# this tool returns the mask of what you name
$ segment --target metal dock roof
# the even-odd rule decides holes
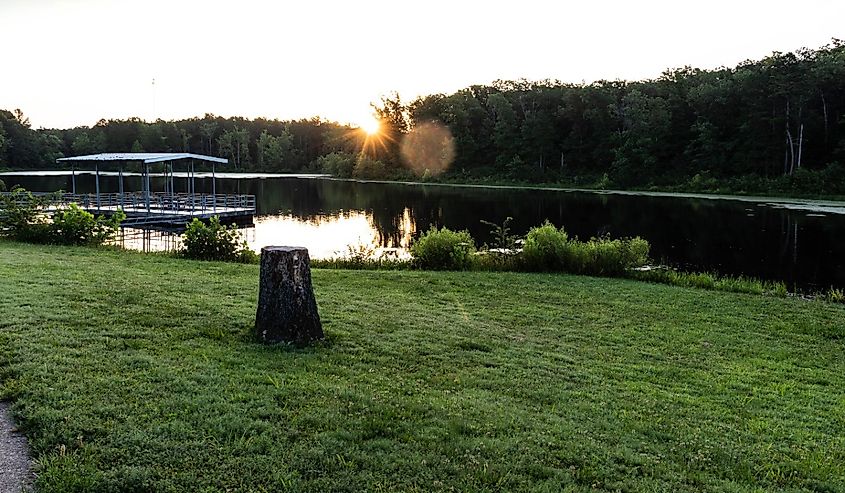
[[[210,156],[188,153],[102,153],[97,154],[60,158],[56,162],[83,162],[87,161],[102,162],[140,162],[147,164],[189,159],[224,164],[228,164],[228,159]]]

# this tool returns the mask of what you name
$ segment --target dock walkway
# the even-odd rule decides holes
[[[157,193],[129,192],[123,193],[79,194],[67,193],[56,194],[52,193],[33,193],[34,196],[50,197],[50,207],[63,207],[75,202],[80,208],[96,215],[110,215],[121,209],[127,216],[121,226],[126,227],[177,225],[183,226],[193,218],[208,219],[214,216],[231,220],[254,216],[256,212],[256,196],[241,194],[223,194]]]

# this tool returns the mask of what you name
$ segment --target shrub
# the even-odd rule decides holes
[[[567,255],[567,245],[568,235],[562,228],[559,230],[547,220],[543,225],[533,228],[528,232],[523,245],[523,260],[527,268],[533,270],[560,270],[563,266],[563,262]]]
[[[620,275],[629,269],[642,266],[647,263],[650,246],[646,240],[638,237],[631,239],[610,239],[609,237],[593,238],[585,242],[569,238],[563,229],[558,229],[547,221],[544,225],[530,229],[525,239],[522,256],[525,267],[530,270],[555,271],[564,271],[579,274],[606,275]]]
[[[183,246],[180,253],[187,258],[202,260],[237,261],[247,263],[255,262],[258,257],[242,239],[235,225],[228,226],[222,225],[218,216],[213,216],[206,224],[195,217],[188,225],[183,237]]]
[[[109,218],[103,216],[97,217],[72,203],[67,208],[51,211],[49,207],[57,195],[34,196],[31,192],[16,186],[8,195],[0,196],[0,234],[22,241],[34,243],[76,245],[99,245],[113,238],[126,214],[119,210]]]
[[[650,243],[646,240],[640,237],[635,237],[624,241],[623,242],[625,247],[625,261],[628,267],[640,267],[645,265],[649,262]]]
[[[585,273],[592,272],[591,266],[594,262],[596,245],[592,243],[573,240],[566,243],[564,247],[562,255],[558,262],[560,266],[555,270],[561,270],[573,273]]]
[[[13,187],[9,194],[0,195],[0,234],[22,241],[27,241],[25,238],[33,233],[33,229],[43,230],[42,225],[46,224],[48,207],[51,202],[51,197],[43,196],[35,196],[30,192],[20,187]]]
[[[470,267],[473,254],[476,250],[474,241],[467,231],[453,231],[446,228],[439,229],[432,227],[411,245],[411,254],[415,266],[422,269],[443,270],[463,270]]]
[[[600,275],[606,275],[617,274],[622,272],[627,268],[625,247],[622,240],[604,237],[602,238],[593,238],[587,242],[590,257],[582,272]]]
[[[117,234],[120,224],[126,217],[122,211],[118,210],[109,218],[102,216],[97,217],[81,208],[73,202],[68,208],[56,211],[53,216],[49,234],[51,243],[70,245],[99,245],[111,239]]]
[[[612,239],[606,237],[593,238],[586,242],[571,239],[567,242],[561,262],[563,270],[574,273],[598,275],[620,275],[629,269],[645,265],[648,261],[649,243],[645,240],[638,237],[631,239]]]

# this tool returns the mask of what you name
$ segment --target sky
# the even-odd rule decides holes
[[[93,125],[102,118],[180,119],[212,113],[219,115],[287,119],[317,116],[344,123],[363,124],[373,115],[370,104],[395,91],[405,100],[431,93],[450,93],[473,84],[488,84],[497,79],[553,79],[576,83],[607,79],[639,80],[658,77],[665,69],[681,67],[716,68],[804,47],[817,48],[836,38],[845,38],[845,0],[728,0],[690,1],[679,0],[505,1],[447,0],[390,1],[128,0],[0,0],[0,25],[4,34],[0,79],[0,110],[20,108],[36,128],[64,128]]]

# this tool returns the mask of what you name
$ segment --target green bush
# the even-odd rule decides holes
[[[453,231],[446,228],[439,229],[432,227],[411,245],[411,254],[415,266],[422,269],[441,270],[464,270],[470,267],[476,247],[473,239],[467,231]]]
[[[119,230],[120,223],[127,217],[120,209],[108,218],[101,216],[97,217],[81,208],[73,202],[65,209],[59,210],[54,213],[50,227],[50,242],[58,244],[71,245],[99,245],[113,238]]]
[[[524,266],[529,270],[552,271],[564,271],[579,274],[604,275],[620,275],[629,269],[642,266],[647,263],[650,246],[646,240],[638,237],[631,239],[610,239],[609,237],[593,238],[585,242],[574,239],[569,239],[567,234],[562,228],[558,229],[547,221],[544,225],[533,228],[528,232],[524,243],[522,256]]]
[[[648,261],[649,243],[645,240],[638,237],[631,239],[611,239],[607,237],[593,238],[586,242],[582,242],[574,239],[567,242],[560,262],[563,270],[574,273],[596,275],[620,275],[629,269],[644,266]]]
[[[65,209],[51,210],[50,206],[58,195],[36,196],[23,188],[15,187],[10,194],[0,196],[0,234],[16,240],[34,243],[71,245],[99,245],[113,238],[126,215],[119,210],[110,217],[97,217],[72,203]]]
[[[47,223],[48,210],[52,197],[42,196],[35,196],[30,192],[20,187],[13,187],[9,194],[0,194],[0,235],[27,242],[27,237],[33,235],[33,229],[44,230],[43,225]]]
[[[522,256],[524,264],[528,269],[546,271],[563,269],[564,260],[567,256],[568,248],[567,244],[568,235],[562,228],[558,229],[547,220],[543,225],[533,228],[528,232],[524,242]]]
[[[218,216],[213,216],[207,224],[196,218],[189,223],[183,237],[183,246],[180,253],[187,258],[202,260],[235,261],[247,263],[253,263],[259,258],[241,238],[240,234],[235,225],[228,226],[221,224]]]
[[[601,275],[609,275],[618,274],[625,271],[628,266],[627,262],[626,247],[622,240],[618,239],[605,238],[594,238],[586,242],[589,254],[588,261],[580,272]]]

